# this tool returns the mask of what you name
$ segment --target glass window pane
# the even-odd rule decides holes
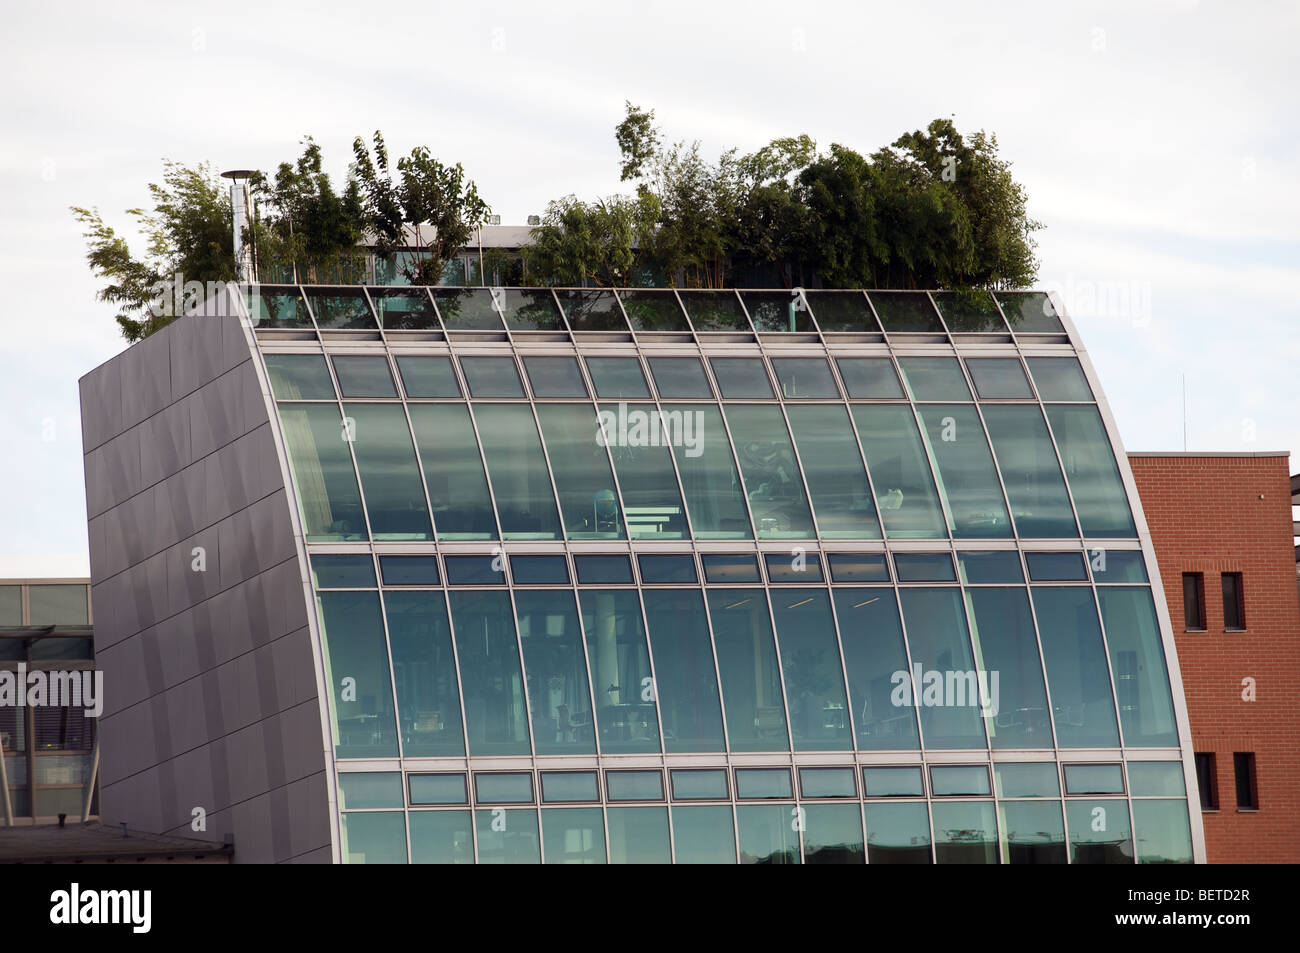
[[[899,364],[903,378],[913,399],[920,401],[968,401],[972,398],[958,359],[949,357],[900,357]]]
[[[744,799],[793,798],[790,770],[786,768],[773,769],[757,768],[736,768],[736,776],[737,798]]]
[[[904,394],[893,365],[889,358],[840,358],[836,361],[849,398],[860,399],[890,399],[903,398]]]
[[[357,482],[347,441],[347,433],[337,405],[280,404],[278,408],[286,441],[303,524],[308,543],[367,539],[367,531]]]
[[[881,803],[866,803],[865,808],[865,822],[868,864],[933,864],[928,810],[925,802]]]
[[[1162,796],[1171,795],[1182,796],[1186,794],[1186,789],[1182,762],[1129,762],[1128,767],[1130,793],[1135,796]]]
[[[625,534],[608,453],[602,435],[604,431],[592,404],[538,404],[537,410],[564,518],[565,528],[570,539],[624,539]]]
[[[669,752],[724,751],[722,719],[713,654],[701,594],[698,590],[645,590],[643,594],[655,674],[654,695],[658,702],[663,725],[665,750]]]
[[[613,292],[608,290],[556,289],[555,293],[568,324],[573,331],[628,331],[628,326]]]
[[[1114,453],[1096,406],[1048,405],[1046,409],[1085,538],[1136,537],[1136,529]]]
[[[266,354],[265,359],[273,395],[281,400],[335,399],[335,391],[324,356],[319,354]]]
[[[516,585],[567,585],[570,581],[565,557],[559,555],[549,556],[510,556],[510,567],[513,580]]]
[[[1193,854],[1187,804],[1185,799],[1136,800],[1132,802],[1134,831],[1137,839],[1137,862],[1141,864],[1193,864]]]
[[[679,296],[696,331],[747,331],[751,328],[734,290],[696,290],[679,290]]]
[[[997,796],[1009,798],[1028,797],[1060,797],[1061,790],[1055,761],[1032,763],[994,763],[994,773]]]
[[[984,290],[931,292],[931,296],[951,333],[974,333],[1005,332],[1007,328],[994,300],[989,292]]]
[[[549,290],[538,289],[501,288],[492,289],[509,329],[521,331],[536,331],[565,330],[565,326],[559,310]]]
[[[670,778],[672,789],[672,795],[675,800],[724,799],[729,798],[726,771],[721,769],[691,770],[670,770]]]
[[[448,330],[502,330],[502,319],[493,304],[490,290],[485,288],[455,289],[438,288],[433,290],[432,294],[443,322]]]
[[[376,398],[397,397],[396,388],[387,359],[381,356],[333,355],[333,361],[342,396],[346,398]]]
[[[340,773],[338,777],[339,810],[350,810],[384,808],[405,808],[400,772],[365,772],[361,773]]]
[[[471,396],[478,398],[500,398],[523,397],[524,391],[513,359],[506,357],[485,357],[465,356],[460,358],[461,365]]]
[[[508,596],[504,591],[451,591],[449,597],[462,683],[461,687],[468,731],[470,755],[530,755],[527,715],[513,614]]]
[[[660,397],[664,399],[694,398],[712,398],[712,392],[699,359],[695,357],[658,357],[649,359],[650,368]]]
[[[1040,397],[1044,401],[1092,401],[1094,397],[1077,357],[1028,357],[1027,363]]]
[[[496,557],[485,555],[445,556],[448,585],[505,585],[504,569]]]
[[[1099,621],[1091,590],[1085,587],[1039,587],[1030,590],[1037,619],[1051,697],[1058,745],[1063,748],[1117,747],[1119,743],[1113,696]]]
[[[629,558],[624,555],[575,555],[574,559],[578,582],[585,585],[596,584],[629,584],[633,582]]]
[[[656,770],[606,771],[606,783],[608,798],[612,801],[633,801],[650,800],[659,801],[664,799],[663,777],[661,772]]]
[[[407,864],[406,830],[404,814],[400,812],[378,812],[374,813],[344,814],[341,818],[342,853],[345,864]]]
[[[916,409],[923,425],[923,437],[934,465],[934,471],[939,489],[947,506],[948,522],[954,538],[1009,538],[1012,531],[997,472],[979,416],[972,405],[918,405]]]
[[[604,822],[602,809],[596,808],[575,808],[557,809],[542,809],[541,816],[545,864],[606,864]]]
[[[966,364],[980,399],[1032,399],[1034,395],[1024,371],[1018,359],[1014,358],[967,358]]]
[[[663,584],[692,583],[696,582],[695,562],[690,554],[666,554],[664,555],[641,555],[637,557],[643,584]]]
[[[407,757],[465,756],[456,669],[445,605],[441,592],[384,592],[395,681],[403,755]]]
[[[503,538],[508,539],[561,539],[562,535],[550,477],[532,411],[527,405],[483,404],[475,406],[474,413],[483,447]]]
[[[591,695],[587,677],[586,662],[573,592],[569,590],[555,591],[515,590],[515,600],[532,716],[534,749],[537,754],[596,753]]]
[[[944,327],[932,303],[924,292],[870,292],[868,296],[886,332],[944,332]]]
[[[1140,550],[1100,550],[1089,552],[1095,581],[1099,583],[1144,583],[1148,581],[1144,555]]]
[[[496,524],[478,443],[466,406],[457,404],[407,404],[432,508],[436,531],[440,540],[489,540],[497,538]]]
[[[893,591],[889,589],[833,589],[854,718],[857,728],[857,748],[861,750],[898,750],[919,748],[916,717],[912,705],[895,705],[896,672],[906,678],[908,666],[901,627]]]
[[[381,575],[385,586],[436,586],[440,584],[437,560],[436,556],[401,556],[381,555],[379,559]]]
[[[956,581],[951,554],[946,553],[900,553],[894,553],[895,568],[898,581],[904,582]]]
[[[430,356],[426,357],[412,356],[398,356],[396,360],[406,393],[409,398],[455,398],[460,396],[460,389],[449,357]]]
[[[467,788],[465,775],[461,773],[453,774],[408,774],[411,805],[462,804],[467,803]]]
[[[1046,294],[1039,292],[998,292],[995,296],[1013,331],[1017,333],[1064,333],[1064,328],[1051,301]]]
[[[857,804],[811,804],[803,807],[804,817],[803,848],[804,862],[808,864],[860,864],[864,862],[864,850],[861,812]]]
[[[587,390],[578,367],[576,357],[545,357],[524,357],[524,365],[534,397],[543,398],[587,397]]]
[[[1016,802],[999,802],[998,808],[1003,834],[1002,862],[1009,864],[1065,864],[1067,860],[1064,825],[1060,801]]]
[[[361,554],[316,554],[311,555],[310,560],[312,583],[318,589],[334,589],[377,588],[373,559],[369,553]]]
[[[791,589],[771,591],[774,617],[785,684],[791,730],[795,750],[850,750],[852,744],[841,660],[827,592],[823,589]]]
[[[922,770],[918,767],[867,767],[863,769],[864,783],[864,793],[867,798],[880,797],[924,797],[924,790]]]
[[[736,864],[736,846],[731,806],[675,805],[671,808],[675,850],[675,862],[679,864]]]
[[[769,399],[775,397],[762,360],[758,358],[711,358],[710,363],[719,388],[724,398],[746,399]]]
[[[479,864],[541,864],[537,811],[529,809],[496,809],[476,809],[475,816],[478,844]]]
[[[628,531],[633,539],[685,539],[688,534],[687,521],[668,444],[668,435],[663,429],[659,411],[654,404],[621,404],[601,404],[600,415],[601,429],[598,439],[603,439],[613,460],[621,492]],[[695,419],[676,410],[665,411],[678,436],[685,437],[684,424],[689,423],[694,427]],[[691,441],[698,448],[703,446],[703,436],[692,429]]]
[[[846,409],[842,406],[822,405],[793,405],[786,408],[811,498],[818,528],[823,538],[850,539],[880,539],[881,533],[865,470]]]
[[[852,405],[851,410],[877,498],[886,535],[891,538],[942,538],[947,536],[946,525],[911,407],[904,405],[860,405]]]
[[[21,602],[22,586],[0,586],[0,625],[11,626],[18,626],[22,624],[22,609]]]
[[[312,321],[300,291],[292,287],[276,287],[264,285],[254,285],[248,299],[250,317],[254,327],[263,328],[312,328]]]
[[[1132,836],[1129,823],[1128,802],[1121,800],[1070,799],[1064,803],[1071,850],[1071,864],[1130,864],[1134,862]]]
[[[752,516],[760,539],[803,539],[816,537],[800,470],[780,406],[728,405],[726,415],[746,488]]]
[[[988,795],[990,791],[988,768],[984,765],[936,765],[931,768],[932,795],[936,797],[959,795]]]
[[[703,554],[701,557],[706,581],[713,584],[730,583],[761,582],[756,556],[747,554]]]
[[[1052,728],[1040,654],[1027,594],[1023,587],[1007,588],[984,587],[965,591],[978,670],[985,682],[980,686],[987,703],[982,708],[993,749],[1052,747]]]
[[[642,372],[640,363],[635,357],[586,357],[586,363],[598,396],[604,399],[642,399],[650,397],[649,389]]]
[[[663,331],[690,331],[690,326],[674,292],[670,290],[624,289],[617,292],[633,330],[640,332]]]
[[[819,557],[815,554],[808,554],[799,549],[788,555],[783,553],[769,553],[764,556],[769,581],[773,583],[795,583],[804,584],[823,581],[823,577]]]
[[[794,803],[786,804],[745,804],[737,807],[736,814],[740,864],[799,864],[801,860],[799,837],[799,813]]]
[[[402,406],[398,404],[353,404],[344,405],[345,415],[352,421],[353,445],[371,528],[373,540],[432,540],[433,533],[410,429]]]
[[[361,289],[328,289],[315,288],[307,296],[318,327],[325,329],[345,328],[350,329],[367,329],[376,327],[375,319]]]
[[[616,864],[671,864],[671,849],[669,832],[668,811],[666,807],[610,807],[607,811],[610,862]]]
[[[1026,552],[1024,557],[1031,581],[1087,581],[1087,573],[1081,553],[1073,552],[1052,553],[1048,552]]]
[[[386,330],[437,330],[441,327],[432,304],[426,294],[419,292],[414,293],[403,290],[372,288],[369,293],[379,314],[380,326]]]
[[[541,775],[542,802],[586,802],[599,800],[596,772],[552,771],[543,771]]]
[[[1066,794],[1124,794],[1124,785],[1121,764],[1072,764],[1063,766],[1065,781]]]
[[[336,757],[340,758],[397,757],[398,749],[387,649],[377,592],[335,591],[317,595],[326,659],[327,677],[333,692],[332,714]]]
[[[420,811],[409,813],[411,862],[418,864],[474,864],[473,840],[471,829],[471,813],[467,811]]]
[[[1020,561],[1019,554],[1015,551],[990,551],[988,552],[958,552],[957,556],[960,581],[966,584],[997,583],[1024,583],[1024,576]]]
[[[879,332],[880,328],[868,305],[864,294],[859,291],[818,291],[804,291],[804,296],[812,311],[817,324],[823,332]]]
[[[530,803],[534,800],[532,774],[528,772],[514,772],[512,773],[477,773],[474,777],[476,803]]]
[[[1109,649],[1125,746],[1177,746],[1178,742],[1169,681],[1161,637],[1150,589],[1146,587],[1102,587],[1097,590],[1105,636]]]
[[[733,752],[790,750],[779,671],[766,600],[761,589],[711,589],[707,594],[730,748]]]
[[[686,405],[678,409],[685,420],[693,421],[695,438],[684,446],[678,445],[684,441],[674,441],[674,453],[684,490],[693,531],[696,538],[709,539],[752,539],[751,530],[742,488],[720,413],[716,405]]]
[[[606,753],[656,752],[660,750],[654,687],[639,600],[634,590],[585,590],[580,593],[582,619],[593,683],[601,752]],[[581,581],[583,570],[579,561],[579,576]]]
[[[1039,408],[1035,406],[1013,405],[985,405],[982,409],[1012,510],[1012,516],[1021,537],[1033,538],[1077,537],[1077,531],[1059,464]]]
[[[806,302],[801,295],[793,291],[742,291],[740,294],[755,329],[760,332],[816,332]]]
[[[913,688],[910,679],[900,679],[898,693],[906,704],[916,704],[925,745],[931,748],[975,748],[987,746],[980,710],[977,675],[969,641],[965,615],[956,588],[905,588],[899,594],[913,665],[921,669],[922,681]]]
[[[999,864],[998,840],[994,806],[993,801],[968,801],[964,802],[936,802],[932,804],[936,862],[940,864]]]
[[[840,583],[863,582],[888,582],[891,578],[884,554],[834,553],[829,553],[827,558],[833,581]]]
[[[773,358],[772,364],[782,395],[789,399],[839,398],[840,395],[825,359],[821,358]]]
[[[850,798],[857,797],[854,769],[846,767],[841,768],[799,768],[801,797],[806,798]]]

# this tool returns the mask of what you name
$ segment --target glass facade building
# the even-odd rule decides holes
[[[261,287],[237,304],[285,484],[319,691],[332,860],[355,863],[1160,863],[1204,860],[1200,822],[1186,807],[1193,760],[1177,661],[1145,523],[1113,421],[1073,326],[1044,293]]]

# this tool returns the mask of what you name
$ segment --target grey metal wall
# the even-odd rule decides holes
[[[126,821],[132,829],[216,840],[234,834],[236,862],[330,862],[330,827],[320,709],[302,580],[286,494],[265,403],[242,327],[236,317],[184,317],[87,374],[80,385],[97,665],[104,673],[106,704],[101,720],[101,815],[106,825]],[[206,832],[190,825],[196,806],[206,810]],[[193,571],[195,547],[205,550],[206,571]]]

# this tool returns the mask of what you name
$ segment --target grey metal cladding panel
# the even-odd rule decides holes
[[[88,531],[92,578],[103,580],[129,566],[124,540],[118,524],[123,515],[120,507],[113,507],[88,521]],[[99,607],[96,603],[96,623],[98,629],[99,620]]]
[[[210,654],[214,665],[220,665],[235,657],[251,651],[257,643],[258,636],[265,633],[253,631],[264,624],[246,606],[250,594],[254,594],[253,580],[248,580],[243,584],[227,589],[215,596],[205,607],[211,620],[211,627],[206,633],[200,633],[207,641]]]
[[[223,356],[223,367],[228,369],[236,366],[252,357],[252,352],[240,319],[232,314],[219,320],[222,330]]]
[[[122,399],[121,355],[91,371],[80,380],[80,396],[83,449],[94,449],[123,430]]]
[[[153,768],[110,783],[101,779],[100,802],[100,815],[105,825],[116,825],[125,821],[131,829],[160,834],[164,830],[160,798],[161,786],[158,769]]]
[[[167,689],[196,676],[201,672],[194,626],[194,613],[187,612],[165,620],[145,633],[153,643],[153,647],[158,656],[163,689]]]
[[[192,462],[188,408],[182,403],[173,403],[138,426],[140,451],[140,478],[144,486],[152,485],[172,475]]]
[[[111,571],[119,571],[124,568],[138,564],[151,554],[156,545],[156,540],[153,533],[153,488],[139,493],[115,507],[117,518],[117,530],[120,534],[125,555],[125,566],[112,566]]]
[[[325,770],[324,740],[322,734],[319,706],[315,699],[293,707],[280,714],[275,720],[281,733],[281,749],[284,753],[284,763],[285,777],[291,781]]]
[[[127,628],[129,620],[123,618],[122,612],[124,592],[128,581],[121,576],[104,579],[93,584],[91,590],[91,603],[94,608],[94,642],[97,653],[137,631],[136,627]]]
[[[163,773],[170,786],[169,803],[164,806],[163,829],[170,829],[183,825],[183,830],[177,830],[178,835],[220,840],[220,831],[215,836],[212,815],[228,807],[228,801],[217,802],[213,758],[214,750],[213,746],[205,746],[181,755],[165,764]],[[207,832],[196,833],[190,828],[193,807],[202,807],[207,815]]]
[[[209,383],[193,393],[186,401],[190,411],[192,453],[196,459],[210,454],[244,433],[243,420],[244,402],[238,393],[238,378],[229,374]]]
[[[273,863],[277,860],[273,847],[273,831],[277,821],[288,819],[274,817],[272,801],[268,793],[235,805],[230,810],[231,823],[235,833],[235,851],[234,860],[238,863]]]
[[[247,511],[251,520],[251,529],[254,542],[255,564],[258,572],[272,568],[295,556],[297,552],[294,538],[287,494],[282,490],[257,502]]]
[[[176,400],[206,384],[226,370],[224,362],[224,335],[221,319],[209,317],[183,317],[169,326],[168,337],[172,367],[171,399]]]
[[[242,506],[261,499],[284,484],[270,422],[264,422],[219,453],[219,469],[221,482],[233,494],[237,488],[238,496],[233,498]]]
[[[305,627],[278,639],[270,645],[272,653],[270,671],[275,679],[277,696],[282,707],[315,700],[317,695],[313,656],[310,640],[310,630]]]
[[[85,452],[83,459],[84,482],[86,490],[86,509],[88,518],[92,518],[102,513],[114,504],[111,494],[108,473],[107,450],[103,445]]]
[[[329,846],[331,837],[328,804],[327,778],[323,770],[288,785],[284,790],[287,802],[290,856],[301,860],[314,854],[319,858],[313,862],[327,863],[331,861]]]
[[[88,505],[88,513],[94,515],[106,507],[120,504],[139,492],[145,484],[141,481],[139,430],[132,428],[111,439],[96,449],[98,466],[93,472],[87,465],[88,504],[92,494],[96,499],[105,501],[105,506],[92,511]],[[92,478],[96,484],[94,491],[90,489]]]
[[[106,786],[152,766],[160,760],[157,748],[155,709],[160,704],[156,698],[111,715],[101,716],[99,724],[101,756],[100,761],[101,785]]]
[[[143,562],[132,567],[122,574],[132,578],[132,594],[136,607],[136,617],[140,629],[152,626],[168,616],[167,567],[170,554],[164,552],[151,557]]]
[[[267,723],[259,721],[234,732],[225,739],[225,749],[229,767],[231,803],[236,803],[261,795],[284,780],[272,780],[273,766],[276,771],[282,770],[282,761],[278,764],[272,761],[268,750],[267,737],[279,735],[274,729],[268,731]]]
[[[110,715],[122,711],[148,698],[156,692],[149,685],[145,665],[144,643],[148,633],[140,633],[98,653],[95,666],[104,673],[104,715]]]
[[[225,734],[220,723],[219,694],[216,684],[217,678],[215,672],[205,672],[195,678],[168,689],[150,704],[159,705],[166,720],[168,737],[165,749],[159,751],[159,761],[210,743]]]
[[[212,597],[220,590],[220,566],[222,559],[220,540],[220,526],[203,529],[165,551],[168,582],[168,615],[179,613]]]
[[[295,856],[284,863],[293,864],[332,864],[332,854],[328,846],[326,846]]]
[[[270,570],[261,577],[265,582],[266,611],[272,636],[308,625],[308,605],[304,592],[302,580],[304,574],[296,553],[293,557]]]
[[[123,423],[125,427],[132,427],[161,410],[171,401],[171,369],[169,343],[170,335],[154,334],[133,345],[123,356],[121,366],[122,386]]]

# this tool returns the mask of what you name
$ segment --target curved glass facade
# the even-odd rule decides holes
[[[312,292],[263,288],[263,296],[292,296],[302,321],[254,325],[280,421],[313,580],[340,794],[339,855],[347,862],[1011,863],[1191,861],[1193,853],[1171,670],[1120,450],[1069,332],[1042,295],[1006,292],[972,309],[928,293],[536,290],[403,291],[420,305],[392,311],[377,289],[345,326],[318,316]]]

